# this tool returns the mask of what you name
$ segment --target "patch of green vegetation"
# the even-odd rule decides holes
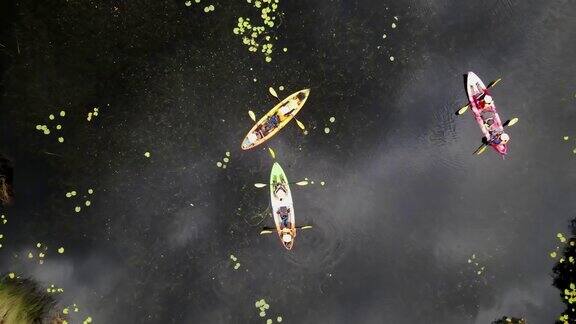
[[[254,0],[247,0],[247,2],[260,11],[261,15],[260,16],[262,23],[261,25],[257,25],[250,18],[238,17],[237,21],[237,25],[233,30],[234,34],[242,37],[243,44],[247,46],[250,52],[257,52],[259,51],[264,54],[265,60],[267,62],[271,62],[274,49],[273,38],[275,40],[279,39],[270,35],[274,26],[278,27],[277,21],[281,14],[278,9],[279,0]],[[286,52],[288,48],[283,48],[284,52]]]
[[[560,252],[553,251],[550,255],[554,254],[554,258],[559,254],[561,254],[553,269],[554,275],[553,285],[561,291],[562,301],[565,304],[566,308],[562,313],[557,320],[557,323],[564,323],[562,324],[574,323],[576,319],[576,312],[575,308],[576,304],[576,225],[576,219],[573,219],[571,225],[571,237],[567,238],[563,233],[558,233],[556,237],[560,244],[555,249]]]
[[[65,323],[58,313],[54,311],[56,303],[55,299],[42,289],[41,289],[37,283],[32,280],[18,277],[12,274],[2,276],[0,280],[0,314],[3,314],[0,320],[1,323]]]
[[[491,323],[494,324],[526,324],[526,322],[525,320],[521,318],[517,318],[504,316],[504,317],[493,322]]]

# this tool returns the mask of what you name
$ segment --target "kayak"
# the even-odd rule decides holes
[[[291,250],[293,246],[296,235],[296,231],[294,210],[292,198],[288,180],[281,166],[276,161],[272,168],[270,176],[270,192],[272,211],[273,217],[278,235],[282,244],[286,249]],[[290,235],[289,241],[284,239],[286,234]]]
[[[265,142],[272,137],[286,125],[301,109],[309,96],[310,89],[305,89],[294,93],[287,97],[274,107],[253,126],[244,139],[241,146],[244,151],[255,147]]]
[[[488,107],[482,107],[480,102],[484,94],[489,94],[489,93],[485,85],[479,77],[474,72],[468,72],[467,76],[466,89],[471,110],[485,138],[490,138],[490,133],[489,128],[494,131],[503,131],[504,128],[494,102],[492,102]],[[489,145],[498,153],[502,156],[507,155],[507,144],[492,144]],[[491,124],[487,127],[485,117],[489,116]]]

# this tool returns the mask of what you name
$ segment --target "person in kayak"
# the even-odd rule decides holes
[[[501,131],[493,131],[495,132],[490,132],[490,138],[486,139],[485,137],[484,139],[484,143],[488,145],[503,145],[507,144],[510,138],[509,135]]]
[[[260,133],[259,135],[259,130],[255,130],[255,131],[248,134],[247,139],[247,144],[253,144],[257,142],[260,137],[261,139]]]
[[[289,228],[283,228],[281,232],[282,241],[286,247],[291,248],[291,245],[293,241],[293,237],[295,233]]]
[[[482,98],[478,101],[478,105],[481,110],[488,109],[492,109],[493,100],[491,96],[486,92],[485,93],[485,94],[483,98]]]
[[[279,117],[275,114],[271,116],[270,116],[266,122],[266,127],[267,131],[269,131],[277,127],[280,121]]]
[[[509,141],[510,138],[508,134],[507,133],[503,133],[499,136],[500,144],[502,145],[506,145]]]
[[[486,128],[488,132],[492,131],[492,126],[494,125],[495,119],[494,121],[495,115],[494,111],[490,110],[482,110],[480,113],[480,115],[484,123],[484,127]]]
[[[278,113],[280,117],[281,122],[282,121],[289,117],[290,117],[293,112],[299,106],[293,102],[288,102],[283,106],[278,109]]]
[[[290,226],[289,220],[290,212],[290,208],[286,207],[287,206],[283,206],[278,209],[277,213],[280,217],[282,221],[282,224],[284,228],[289,228]]]

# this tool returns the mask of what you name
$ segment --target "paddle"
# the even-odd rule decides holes
[[[482,154],[488,146],[488,145],[483,143],[473,154],[478,155]]]
[[[265,234],[271,234],[277,231],[276,230],[275,228],[264,227],[262,231],[261,230],[260,235]]]
[[[46,151],[42,151],[46,154],[55,156],[62,157],[62,155],[61,155],[54,153]]]
[[[273,159],[275,159],[275,152],[272,150],[274,149],[268,148],[270,154]]]
[[[503,123],[503,127],[509,127],[515,125],[519,120],[519,118],[515,117],[511,119],[510,119]],[[472,154],[474,154],[479,155],[483,153],[487,147],[488,145],[484,143]],[[501,79],[499,79],[494,82],[496,83]]]
[[[271,234],[276,232],[276,228],[266,227],[265,227],[261,230],[260,235],[267,234]],[[303,226],[296,226],[296,229],[300,229],[302,230],[307,229],[311,229],[314,227],[311,225],[305,225]]]
[[[495,80],[490,83],[487,87],[488,88],[490,88],[494,86],[502,80],[503,79],[499,78]]]
[[[469,108],[470,104],[469,103],[467,104],[461,108],[456,112],[456,115],[460,115],[464,114],[467,110]],[[487,89],[488,89],[494,86],[501,81],[501,78],[498,78],[498,79],[491,82],[487,87]]]
[[[515,117],[511,119],[506,121],[503,125],[503,127],[507,127],[512,126],[517,123],[519,119],[516,117]]]
[[[295,184],[299,186],[305,186],[309,184],[310,183],[306,180],[302,180],[304,181],[294,182],[289,182],[289,184]],[[256,183],[253,185],[257,188],[263,188],[267,186],[268,186],[268,184],[260,183]]]
[[[281,101],[273,87],[269,87],[269,90],[270,94],[276,98],[280,101]],[[305,125],[297,119],[294,117],[293,117],[295,120],[298,126],[303,130],[305,130]]]

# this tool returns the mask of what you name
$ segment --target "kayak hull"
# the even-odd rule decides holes
[[[272,215],[280,241],[285,248],[289,250],[292,249],[294,243],[294,239],[296,235],[295,216],[292,198],[288,180],[281,166],[276,161],[272,168],[270,176],[270,192],[272,211]],[[289,230],[292,236],[292,241],[288,243],[282,242],[282,233],[285,229]],[[281,216],[281,210],[289,211],[287,219],[287,227]]]
[[[486,87],[482,80],[473,72],[468,72],[466,80],[466,89],[470,107],[470,109],[485,138],[489,138],[490,136],[488,129],[484,126],[484,122],[481,115],[483,109],[478,106],[476,98],[486,91]],[[492,111],[494,114],[494,127],[499,128],[503,128],[503,125],[497,110],[495,103],[492,103]],[[507,154],[507,144],[490,144],[491,147],[498,153],[503,156]]]
[[[255,124],[245,137],[240,147],[244,150],[248,150],[262,144],[271,138],[294,118],[295,115],[301,110],[309,95],[311,89],[305,89],[296,92],[287,97],[275,106]],[[267,122],[268,118],[275,115],[279,116],[280,122],[276,127],[268,131],[262,131]],[[288,115],[279,114],[280,108],[292,109]]]

